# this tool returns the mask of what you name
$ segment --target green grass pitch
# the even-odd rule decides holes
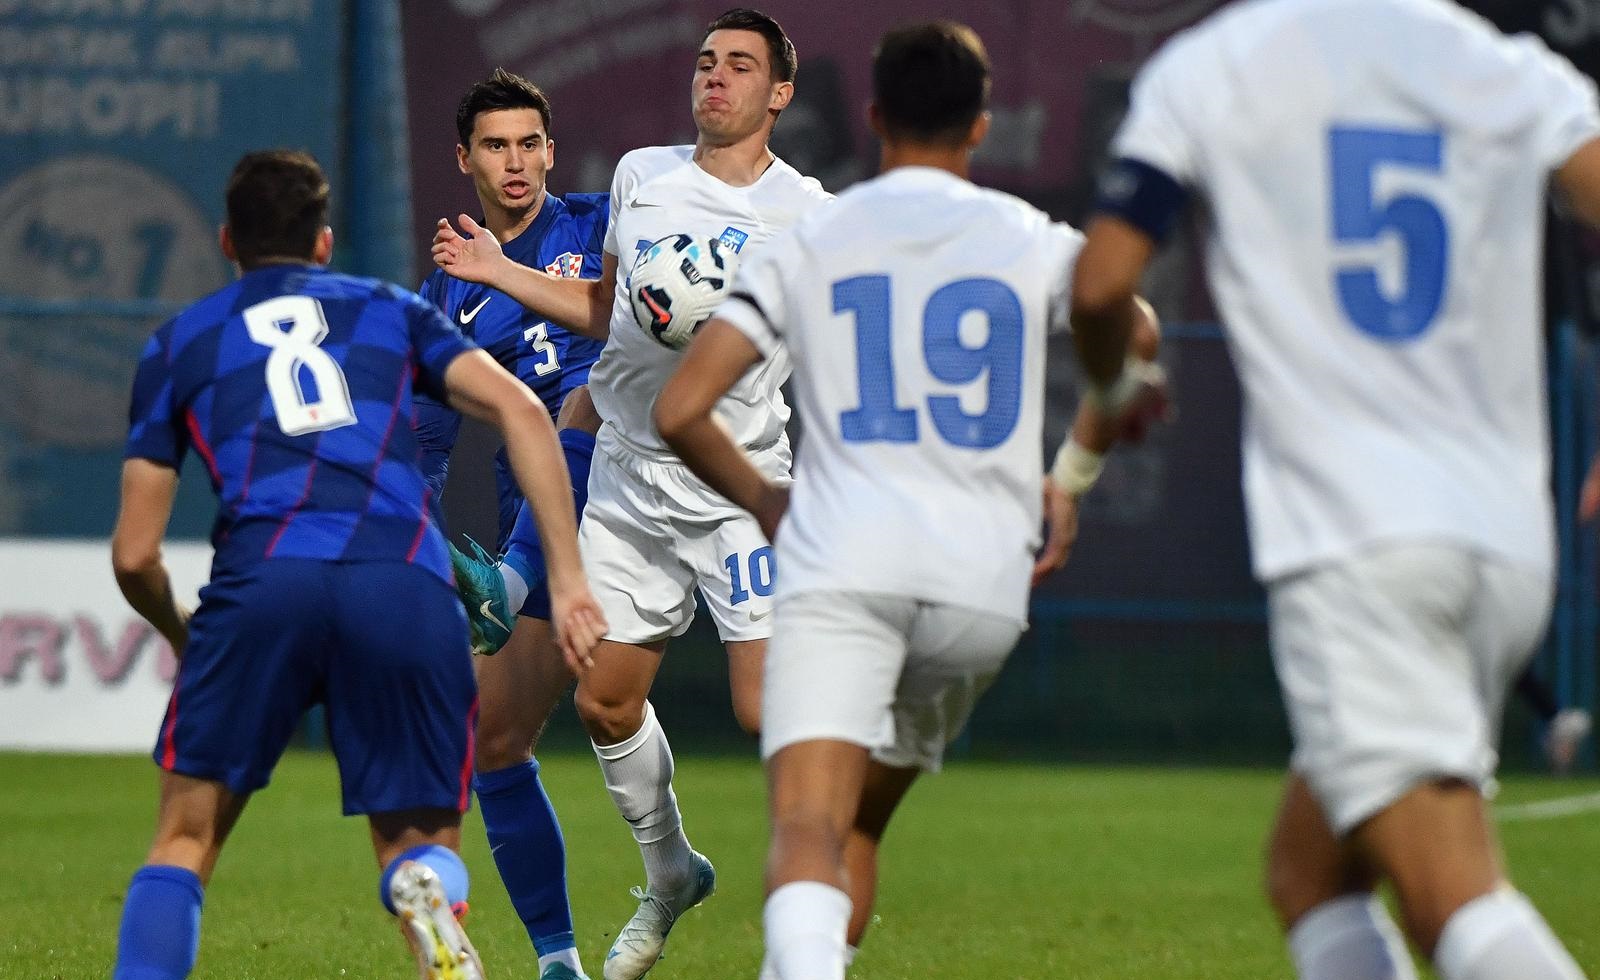
[[[1260,852],[1281,777],[1266,771],[1059,767],[962,761],[916,787],[887,839],[878,917],[852,973],[854,980],[923,980],[936,974],[996,978],[1280,978],[1292,975],[1279,936],[1259,891]],[[395,930],[376,903],[376,870],[363,821],[339,817],[335,769],[326,755],[294,752],[245,813],[206,897],[198,978],[396,978],[414,976]],[[155,808],[156,770],[143,758],[0,755],[0,978],[104,978],[109,972],[123,892],[148,843]],[[718,864],[719,892],[680,923],[653,980],[754,977],[760,958],[761,868],[765,839],[762,777],[753,759],[681,757],[676,784],[691,839]],[[566,830],[580,950],[595,977],[614,930],[634,909],[627,889],[642,879],[636,849],[608,800],[591,756],[560,752],[543,760],[545,778]],[[1501,828],[1517,881],[1538,903],[1590,975],[1600,976],[1600,813],[1592,811],[1551,819],[1508,822]],[[493,978],[533,978],[533,954],[500,886],[475,812],[463,835],[474,884],[469,928]],[[1502,804],[1599,792],[1600,781],[1508,778]]]

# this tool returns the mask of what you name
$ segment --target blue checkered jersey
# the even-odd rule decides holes
[[[554,417],[568,392],[587,382],[591,367],[604,347],[603,342],[571,333],[538,317],[513,299],[486,286],[458,280],[437,269],[423,282],[420,292],[540,398]],[[506,255],[521,264],[563,277],[597,279],[601,273],[604,240],[609,212],[609,194],[570,194],[563,197],[547,194],[535,219],[526,230],[502,247]],[[459,431],[460,416],[443,404],[422,400],[417,429],[424,453],[423,471],[436,493],[442,492],[448,469],[448,458]]]
[[[429,303],[399,287],[303,265],[272,265],[255,270],[186,309],[159,329],[147,344],[135,377],[126,454],[177,468],[191,447],[205,463],[220,503],[213,533],[214,571],[238,569],[275,556],[334,561],[403,561],[417,563],[451,582],[446,543],[433,521],[414,428],[414,386],[443,399],[445,368],[474,345]]]

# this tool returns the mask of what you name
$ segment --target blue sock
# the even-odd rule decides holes
[[[567,892],[566,855],[563,836],[554,810],[538,778],[539,766],[535,760],[475,776],[475,786],[493,857],[512,902],[540,956],[575,947],[573,920]]]
[[[523,506],[507,539],[502,562],[516,572],[529,589],[528,596],[517,614],[545,620],[551,619],[543,552],[531,506]],[[588,497],[587,487],[596,441],[594,434],[574,429],[564,429],[557,432],[573,488],[575,509],[580,519]]]
[[[415,861],[432,869],[439,877],[449,905],[454,908],[467,901],[469,889],[469,877],[465,864],[456,852],[446,847],[435,844],[425,844],[408,849],[395,858],[383,871],[380,880],[380,898],[385,908],[392,914],[396,913],[390,895],[390,882],[401,865],[409,861]]]
[[[139,869],[132,878],[125,901],[119,934],[117,958],[112,980],[181,980],[189,975],[195,963],[198,950],[203,890],[199,877],[188,869],[163,865],[148,865]]]

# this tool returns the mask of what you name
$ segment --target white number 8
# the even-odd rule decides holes
[[[242,315],[252,341],[272,349],[265,370],[266,385],[280,429],[285,435],[294,436],[352,425],[357,421],[346,378],[337,362],[318,346],[326,337],[329,329],[321,306],[316,300],[303,296],[282,296],[248,307]],[[318,398],[308,402],[298,376],[302,368],[310,371]]]

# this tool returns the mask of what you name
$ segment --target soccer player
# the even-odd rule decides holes
[[[871,124],[882,144],[881,176],[844,192],[835,205],[807,217],[740,268],[733,294],[700,332],[654,407],[658,430],[695,473],[755,517],[775,540],[782,572],[763,687],[762,755],[766,761],[772,833],[764,917],[767,959],[762,976],[789,980],[840,980],[869,919],[877,875],[876,846],[894,810],[921,771],[933,771],[1025,629],[1029,584],[1064,563],[1076,522],[1076,499],[1093,480],[1110,436],[1085,406],[1048,480],[1041,467],[1046,332],[1066,327],[1070,272],[1082,235],[1014,197],[968,183],[969,159],[988,129],[989,62],[978,36],[963,25],[939,21],[890,31],[873,56]],[[805,438],[792,489],[761,470],[715,418],[720,401],[749,371],[792,357]],[[1049,508],[1050,540],[1036,559],[1042,481]],[[1153,345],[1154,321],[1140,324]]]
[[[618,269],[657,239],[680,232],[720,241],[749,260],[774,235],[831,198],[820,186],[777,158],[767,146],[774,122],[792,97],[797,60],[793,45],[772,17],[738,8],[711,21],[696,58],[690,98],[699,137],[693,146],[643,148],[623,156],[614,175],[602,277],[596,282],[561,280],[507,259],[492,236],[462,214],[463,237],[443,220],[435,239],[434,259],[447,273],[495,287],[570,331],[609,340],[589,379],[594,402],[602,418],[580,538],[584,560],[611,629],[588,665],[572,665],[580,672],[576,702],[613,799],[640,846],[648,880],[637,913],[620,931],[604,965],[606,980],[635,980],[657,962],[676,917],[712,893],[715,877],[711,863],[689,846],[672,786],[673,762],[669,745],[647,697],[668,641],[689,628],[698,587],[727,648],[735,715],[747,731],[759,728],[761,663],[771,631],[772,551],[757,522],[690,474],[657,434],[649,412],[678,355],[647,337],[635,320]],[[768,475],[786,481],[791,457],[784,428],[789,412],[779,391],[789,364],[781,358],[750,374],[721,405],[722,416]]]
[[[467,873],[456,851],[471,769],[470,733],[477,704],[465,618],[454,593],[445,541],[434,525],[411,420],[414,384],[501,429],[512,466],[536,513],[549,565],[554,624],[567,655],[582,658],[606,628],[579,563],[570,488],[549,416],[536,397],[462,336],[436,309],[399,287],[329,272],[328,185],[315,161],[301,152],[269,151],[244,156],[230,178],[221,249],[242,271],[240,280],[197,302],[158,330],[145,349],[134,382],[121,507],[112,547],[115,573],[128,602],[170,641],[182,662],[153,756],[164,771],[155,840],[125,899],[115,974],[116,980],[162,980],[187,976],[196,958],[203,891],[227,836],[252,793],[264,786],[306,706],[325,703],[332,746],[340,767],[345,812],[367,814],[380,867],[380,899],[400,919],[423,978],[481,978],[483,969],[452,910],[466,899]],[[204,461],[219,499],[212,577],[192,618],[175,602],[160,550],[184,456],[191,448]]]
[[[543,556],[532,511],[522,504],[502,449],[496,456],[500,495],[499,565],[456,559],[458,583],[479,632],[482,650],[500,647],[498,655],[477,661],[480,704],[475,737],[475,787],[496,866],[535,948],[544,980],[583,978],[566,884],[566,852],[557,817],[540,779],[534,747],[557,701],[574,680],[554,640]],[[599,277],[610,198],[604,194],[550,194],[545,179],[555,160],[550,103],[541,89],[518,75],[499,69],[466,92],[457,110],[457,166],[472,179],[487,230],[511,258],[559,278]],[[583,510],[598,421],[583,387],[603,342],[556,327],[505,294],[434,270],[420,291],[556,413],[558,432],[579,516]],[[423,397],[417,426],[424,453],[424,474],[438,495],[461,418],[451,409]]]
[[[1256,572],[1269,590],[1271,648],[1295,738],[1288,783],[1269,851],[1268,889],[1304,980],[1414,977],[1409,957],[1373,887],[1384,878],[1397,890],[1404,931],[1447,980],[1576,978],[1582,973],[1534,907],[1509,884],[1485,802],[1507,690],[1544,631],[1552,597],[1553,527],[1538,286],[1543,196],[1552,172],[1586,220],[1600,219],[1600,115],[1594,85],[1531,37],[1508,38],[1447,0],[1302,0],[1234,5],[1168,43],[1139,77],[1074,281],[1075,326],[1083,367],[1113,415],[1126,385],[1119,377],[1132,289],[1191,194],[1204,199],[1213,224],[1209,271],[1245,393],[1244,478]]]

